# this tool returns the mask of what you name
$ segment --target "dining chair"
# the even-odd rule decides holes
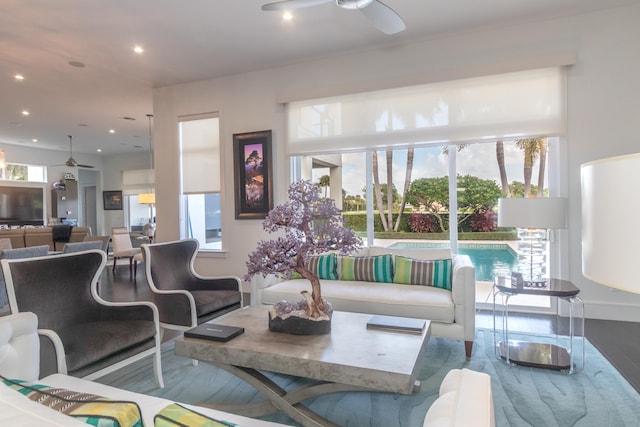
[[[92,249],[98,249],[102,250],[103,242],[99,240],[93,241],[73,242],[67,243],[63,246],[62,253],[67,253],[78,252],[87,250]]]
[[[134,260],[135,255],[141,253],[141,248],[134,248],[131,242],[131,238],[128,230],[124,227],[113,227],[112,230],[111,243],[113,254],[113,270],[114,274],[118,258],[128,258],[129,262],[129,271],[132,275],[134,262],[137,264],[137,260]]]

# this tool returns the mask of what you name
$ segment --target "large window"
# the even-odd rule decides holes
[[[557,143],[565,132],[564,71],[558,67],[367,93],[288,103],[288,152],[292,157],[292,179],[311,178],[343,209],[345,222],[366,237],[366,244],[393,244],[382,232],[400,232],[429,233],[432,241],[425,244],[450,246],[454,253],[464,253],[467,248],[459,244],[459,237],[468,238],[464,233],[495,230],[497,201],[499,197],[536,194],[560,196],[556,178],[550,184],[548,174],[558,175]],[[545,155],[532,159],[524,145],[543,142]],[[493,270],[482,280],[491,283]],[[549,140],[555,144],[555,150],[549,151]],[[478,272],[486,267],[478,263]],[[547,153],[553,153],[552,162]]]
[[[184,221],[185,227],[181,232],[182,237],[196,238],[199,242],[202,250],[221,250],[223,247],[221,201],[220,135],[219,126],[219,118],[215,114],[187,117],[183,117],[179,124],[179,130],[181,161],[181,168]]]

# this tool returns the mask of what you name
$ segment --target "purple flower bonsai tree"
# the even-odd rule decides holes
[[[319,187],[306,180],[301,180],[291,185],[288,191],[289,198],[287,202],[272,209],[263,222],[263,228],[270,233],[284,231],[284,235],[272,240],[263,240],[259,242],[256,250],[250,254],[247,264],[248,270],[245,280],[249,281],[255,275],[281,274],[290,277],[295,271],[311,282],[311,296],[306,290],[302,293],[306,300],[306,314],[311,319],[317,319],[330,314],[328,303],[322,298],[320,281],[317,273],[309,270],[307,263],[311,257],[332,251],[343,256],[362,248],[362,242],[352,229],[344,228],[342,214],[332,199],[319,197]]]

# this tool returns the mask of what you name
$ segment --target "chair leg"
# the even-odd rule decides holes
[[[114,256],[113,259],[113,265],[112,272],[115,273],[115,271],[117,260],[118,258]]]
[[[162,370],[161,357],[161,353],[159,345],[158,345],[155,352],[154,359],[153,363],[154,367],[155,378],[158,385],[160,389],[164,388],[163,375]]]

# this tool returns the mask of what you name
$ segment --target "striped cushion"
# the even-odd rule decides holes
[[[393,278],[393,270],[392,255],[386,254],[382,255],[369,257],[363,257],[347,256],[341,257],[341,279],[349,281],[359,281],[382,282],[391,283]]]
[[[317,274],[320,279],[334,280],[338,280],[337,271],[337,257],[335,253],[311,257],[306,264],[307,268],[312,272]]]
[[[394,267],[395,271],[393,281],[395,283],[404,284],[434,286],[434,287],[451,290],[452,286],[452,259],[438,260],[417,260],[401,256],[395,256],[395,263]]]
[[[20,380],[3,379],[4,384],[32,400],[84,423],[91,425],[103,427],[143,427],[140,409],[136,402],[114,400],[91,394],[77,392],[59,388],[55,388],[39,384],[35,384]]]
[[[154,416],[154,427],[167,427],[178,426],[182,427],[186,426],[209,427],[224,427],[235,426],[236,424],[226,422],[214,419],[206,416],[175,403],[167,406]]]

